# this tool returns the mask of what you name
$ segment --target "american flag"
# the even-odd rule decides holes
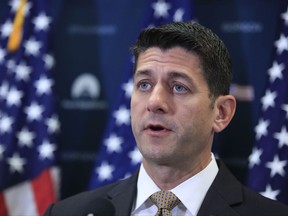
[[[59,122],[53,106],[53,93],[52,88],[54,83],[51,76],[50,71],[54,63],[52,55],[48,54],[48,34],[52,19],[48,16],[47,5],[48,1],[29,0],[12,0],[7,3],[7,17],[0,24],[0,177],[0,215],[3,216],[9,215],[14,216],[33,216],[42,215],[49,204],[55,201],[57,196],[56,190],[57,174],[57,169],[55,165],[55,153],[56,149],[55,136],[59,129]]]
[[[255,133],[256,143],[249,158],[249,171],[248,186],[258,192],[265,196],[288,204],[288,119],[288,7],[286,11],[280,14],[281,26],[280,33],[274,44],[275,48],[275,57],[270,68],[268,69],[267,78],[267,85],[265,93],[261,99],[262,109],[258,123],[255,128]]]
[[[90,189],[96,188],[130,176],[140,165],[142,157],[138,150],[131,130],[130,119],[130,99],[133,87],[133,82],[132,78],[133,74],[133,60],[131,60],[129,64],[129,68],[127,71],[119,91],[118,99],[113,108],[113,112],[106,131],[97,156],[89,188]],[[149,27],[174,21],[187,21],[192,19],[192,9],[191,0],[154,0],[149,2],[146,15],[142,28]]]

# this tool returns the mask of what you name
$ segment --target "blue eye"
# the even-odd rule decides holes
[[[176,93],[183,93],[187,92],[187,90],[184,86],[180,85],[174,85],[174,87],[173,88]]]
[[[150,89],[151,85],[149,83],[145,82],[142,82],[139,84],[139,88],[142,90],[146,90]]]

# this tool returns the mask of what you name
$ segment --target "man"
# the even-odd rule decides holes
[[[230,59],[227,49],[219,38],[209,30],[198,24],[189,22],[179,22],[164,25],[159,27],[143,30],[132,49],[135,57],[134,88],[131,99],[131,113],[132,129],[139,149],[143,157],[140,169],[130,178],[99,189],[71,197],[52,206],[47,210],[46,215],[88,215],[94,211],[97,215],[156,215],[173,215],[198,216],[211,215],[226,216],[240,215],[244,216],[283,215],[288,215],[288,207],[275,201],[263,197],[241,185],[227,169],[221,161],[216,161],[211,151],[214,133],[220,132],[227,127],[233,116],[236,108],[236,99],[228,93],[232,76]],[[163,198],[168,206],[157,202]],[[172,203],[167,201],[173,199]]]

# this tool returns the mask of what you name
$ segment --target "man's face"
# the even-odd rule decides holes
[[[139,149],[143,156],[143,162],[149,162],[156,163],[160,165],[170,165],[181,166],[186,163],[192,165],[203,160],[207,160],[210,156],[213,134],[213,123],[216,113],[212,107],[207,84],[203,77],[203,73],[198,55],[190,53],[179,47],[172,48],[164,51],[158,48],[154,47],[147,50],[139,56],[134,79],[134,88],[131,100],[131,107],[132,129]]]

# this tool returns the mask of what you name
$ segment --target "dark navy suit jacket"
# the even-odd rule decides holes
[[[221,161],[217,161],[219,167],[219,171],[216,177],[208,191],[202,204],[197,216],[288,216],[288,206],[264,197],[243,186],[231,173]],[[87,216],[89,212],[87,209],[94,205],[100,197],[109,200],[114,207],[115,212],[115,216],[130,216],[132,207],[137,191],[137,185],[138,171],[134,175],[127,179],[121,181],[95,190],[82,193],[63,200],[50,206],[46,211],[45,216]],[[107,216],[105,212],[104,215],[95,213],[94,216]],[[193,191],[191,191],[191,199],[193,199]]]

